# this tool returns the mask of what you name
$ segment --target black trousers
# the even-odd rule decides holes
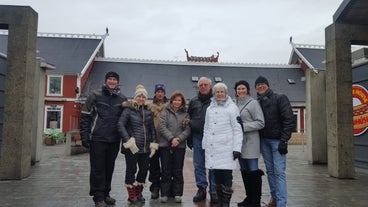
[[[126,172],[125,180],[125,184],[134,185],[132,184],[136,181],[140,183],[145,183],[148,172],[150,159],[149,157],[149,153],[140,153],[132,154],[130,150],[128,150],[123,154],[125,154]],[[137,167],[138,165],[139,169]],[[138,174],[137,172],[138,169]]]
[[[171,196],[169,195],[178,196],[182,196],[183,194],[184,181],[183,174],[183,169],[185,153],[185,148],[176,148],[166,147],[161,149],[160,153],[161,163],[161,196]]]
[[[111,184],[115,163],[116,158],[119,151],[120,146],[120,142],[111,143],[103,142],[96,142],[92,141],[90,144],[90,194],[95,202],[104,200],[107,195],[108,197],[111,190]]]
[[[221,184],[225,186],[226,187],[232,187],[232,182],[233,178],[232,174],[232,170],[220,169],[214,169],[215,181],[216,185],[221,185]]]
[[[150,189],[151,191],[155,188],[160,188],[161,169],[160,164],[160,149],[156,151],[156,152],[150,159],[149,176],[149,178],[148,178],[151,183]]]

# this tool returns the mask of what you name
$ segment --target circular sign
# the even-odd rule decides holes
[[[354,84],[352,87],[353,107],[353,120],[354,136],[358,136],[362,134],[367,131],[368,127],[368,93],[367,89],[360,85]]]

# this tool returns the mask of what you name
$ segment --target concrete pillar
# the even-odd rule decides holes
[[[327,146],[326,123],[326,86],[325,77],[326,71],[321,71],[315,72],[312,70],[306,70],[306,113],[307,141],[307,152],[308,162],[314,164],[322,164],[327,163]]]
[[[4,28],[5,24],[8,30],[8,50],[7,59],[8,63],[5,86],[4,120],[3,131],[3,140],[1,148],[0,171],[0,179],[21,179],[30,175],[31,159],[31,134],[33,109],[34,81],[35,83],[34,74],[36,66],[36,43],[37,33],[38,15],[31,7],[25,6],[0,6],[0,25]]]
[[[333,24],[326,28],[325,34],[326,36],[326,64],[327,68],[326,75],[326,104],[328,156],[328,172],[331,176],[339,178],[354,178],[355,174],[354,161],[353,123],[352,112],[353,112],[352,97],[352,81],[351,42],[350,27],[345,25],[337,24]]]
[[[42,156],[43,138],[43,124],[44,104],[44,100],[45,82],[46,64],[45,60],[41,59],[37,59],[37,62],[35,70],[35,77],[34,92],[33,119],[32,123],[34,123],[31,134],[31,163],[34,164],[40,161]]]

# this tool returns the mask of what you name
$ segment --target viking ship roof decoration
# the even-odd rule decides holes
[[[186,53],[187,61],[190,62],[218,62],[219,54],[219,52],[217,52],[217,56],[213,55],[209,57],[203,57],[193,56],[189,56],[188,51],[185,49],[184,49]]]

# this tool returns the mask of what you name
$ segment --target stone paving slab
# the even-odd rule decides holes
[[[25,206],[40,207],[59,207],[63,206],[78,207],[93,207],[94,205],[91,198],[88,194],[89,190],[89,154],[84,154],[69,156],[64,155],[64,144],[53,146],[44,146],[43,151],[43,160],[31,168],[31,176],[22,180],[8,180],[0,181],[0,207],[11,206],[21,207]],[[328,176],[326,165],[309,165],[305,158],[305,146],[301,145],[291,145],[289,151],[287,162],[288,202],[288,207],[317,207],[324,206],[353,207],[368,206],[368,170],[357,169],[356,179],[338,179]],[[150,200],[150,193],[147,186],[143,193],[146,200],[145,207],[167,207],[171,206],[182,207],[210,207],[209,197],[206,202],[193,203],[192,198],[196,191],[193,169],[192,158],[192,152],[188,149],[186,156],[184,167],[185,182],[183,200],[182,204],[176,204],[172,200],[165,204],[159,203],[159,200]],[[125,165],[124,156],[119,154],[116,163],[116,167],[113,179],[111,195],[118,200],[116,206],[127,206],[127,194],[124,184]],[[236,207],[236,203],[242,200],[244,194],[240,172],[237,169],[234,173],[234,194],[230,205]],[[266,177],[264,175],[263,180],[263,191],[262,200],[265,202],[269,200],[269,191]],[[262,159],[260,160],[260,168],[265,170]]]

